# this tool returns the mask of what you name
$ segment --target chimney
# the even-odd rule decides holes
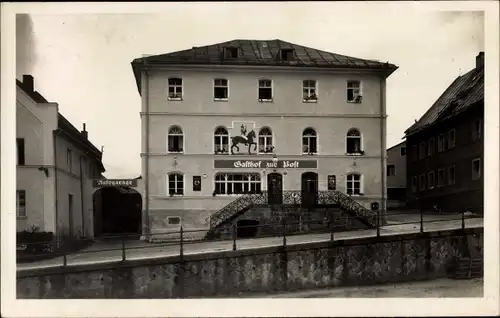
[[[88,132],[86,130],[86,125],[87,124],[83,123],[83,131],[82,129],[81,133],[87,140],[88,138]]]
[[[484,66],[484,52],[479,52],[479,53],[476,57],[476,69],[481,68],[485,67]]]
[[[32,75],[23,75],[23,84],[24,88],[30,92],[33,92],[34,90],[34,79]]]

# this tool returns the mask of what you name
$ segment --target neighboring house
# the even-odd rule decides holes
[[[100,177],[101,173],[105,171],[102,162],[102,154],[88,139],[88,133],[85,128],[81,132],[59,113],[57,103],[49,102],[39,93],[34,90],[34,78],[30,75],[23,75],[23,83],[16,79],[16,127],[17,149],[17,232],[34,227],[39,227],[41,231],[49,231],[58,236],[80,236],[93,237],[93,212],[92,195],[93,191],[91,179]]]
[[[401,142],[387,150],[387,188],[388,208],[400,208],[405,207],[406,203],[406,142]]]
[[[484,134],[484,52],[480,52],[476,59],[476,67],[467,73],[457,78],[444,92],[429,110],[413,125],[405,132],[408,152],[407,161],[407,176],[408,202],[411,206],[420,208],[424,210],[441,210],[445,212],[462,212],[468,210],[477,213],[483,213],[483,168]]]
[[[138,89],[142,99],[142,174],[145,183],[143,220],[149,220],[153,232],[181,224],[192,227],[206,228],[206,217],[233,201],[241,194],[250,191],[266,190],[271,197],[285,190],[303,190],[307,187],[318,191],[335,189],[350,194],[365,207],[370,208],[372,202],[378,202],[385,209],[386,183],[385,177],[386,159],[386,78],[397,69],[395,65],[345,56],[278,40],[233,40],[231,41],[164,54],[134,59],[132,66]]]

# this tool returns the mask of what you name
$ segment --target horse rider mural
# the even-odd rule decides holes
[[[245,145],[247,145],[247,140],[248,142],[247,135],[247,129],[246,125],[242,124],[241,127],[241,136],[245,141]]]

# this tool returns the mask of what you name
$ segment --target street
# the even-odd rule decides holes
[[[121,242],[117,241],[97,243],[83,250],[66,257],[68,266],[112,262],[122,260]],[[125,255],[127,260],[150,259],[179,255],[180,249],[179,243],[173,243],[153,244],[137,240],[126,242],[126,248]],[[226,251],[231,251],[233,247],[233,241],[227,240],[225,241],[212,241],[191,243],[186,242],[183,247],[184,255]],[[267,238],[237,239],[236,246],[238,250],[265,247],[278,246],[283,244],[283,237],[265,237]],[[417,233],[421,230],[419,222],[414,223],[389,225],[380,228],[380,236],[387,236],[401,234]],[[311,234],[287,236],[287,245],[326,241],[330,240],[330,233],[322,233],[320,234]],[[56,258],[30,263],[17,263],[17,271],[21,270],[50,267],[63,266],[63,257]],[[448,220],[424,223],[424,231],[448,230],[461,228],[461,220]],[[376,237],[376,229],[334,233],[334,240]],[[483,227],[483,218],[478,218],[465,219],[465,228],[472,228]]]

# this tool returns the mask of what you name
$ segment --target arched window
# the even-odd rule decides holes
[[[260,128],[258,141],[259,145],[259,152],[262,153],[272,153],[274,149],[273,142],[272,133],[270,129],[266,127],[265,127],[261,129]]]
[[[260,174],[256,173],[218,173],[215,177],[215,194],[237,194],[252,193],[256,193],[261,191],[261,181]]]
[[[228,146],[229,142],[229,135],[227,129],[223,127],[218,127],[215,129],[214,138],[214,150],[215,154],[228,154],[229,148]]]
[[[362,193],[361,188],[361,175],[356,173],[351,173],[347,175],[347,182],[346,186],[347,194],[352,195],[358,195]]]
[[[168,134],[168,152],[178,153],[182,153],[183,151],[183,133],[182,129],[178,126],[173,126],[169,129]]]
[[[303,132],[302,136],[302,140],[303,154],[316,154],[317,152],[317,136],[316,131],[312,128],[306,128]]]
[[[169,195],[184,195],[184,176],[180,173],[170,173],[168,176],[168,191]]]
[[[348,131],[346,139],[347,138],[346,142],[347,148],[346,150],[347,154],[360,154],[362,153],[361,144],[361,135],[358,129],[354,128],[352,128]]]

